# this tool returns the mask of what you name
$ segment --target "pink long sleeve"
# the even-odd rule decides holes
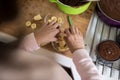
[[[27,51],[28,52],[30,52],[36,50],[40,48],[39,45],[38,46],[36,39],[35,41],[34,33],[32,33],[30,34],[23,38],[25,39],[22,40],[22,44],[21,42],[20,48],[21,48]]]
[[[89,56],[88,52],[84,49],[78,49],[80,50],[76,50],[73,54],[73,61],[76,66],[77,69],[79,74],[80,74],[82,80],[103,80],[103,79],[102,75],[99,74],[97,69],[93,62],[92,61],[92,60]]]

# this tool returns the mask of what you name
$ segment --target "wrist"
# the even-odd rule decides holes
[[[38,44],[38,45],[43,46],[47,44],[48,43],[44,41],[46,40],[43,40],[40,36],[39,34],[39,36],[36,34],[34,34],[36,41]]]
[[[34,32],[34,36],[36,41],[38,45],[39,45],[43,44],[40,42],[42,42],[39,36],[35,33]]]
[[[77,47],[73,47],[72,52],[73,52],[79,49],[85,49],[85,47],[83,46],[75,46]]]
[[[86,49],[84,48],[76,48],[72,50],[72,53],[76,51],[77,50],[82,49]]]

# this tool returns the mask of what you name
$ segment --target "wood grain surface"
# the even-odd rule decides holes
[[[59,9],[55,3],[51,3],[47,0],[18,0],[19,12],[19,14],[17,18],[13,21],[7,22],[3,22],[5,23],[0,24],[0,31],[10,34],[14,36],[16,36],[20,35],[24,33],[24,36],[34,31],[30,28],[25,27],[25,22],[29,20],[33,22],[34,22],[33,19],[34,16],[40,13],[43,18],[43,20],[35,23],[37,23],[37,28],[39,28],[43,25],[44,21],[44,17],[49,14],[52,15],[60,17],[62,17],[64,21],[64,24],[61,26],[65,28],[69,28],[69,27],[67,19],[67,14],[65,14],[61,11]],[[89,22],[92,14],[94,10],[95,4],[96,3],[92,3],[92,4],[88,10],[84,13],[80,15],[70,15],[72,18],[74,22],[74,25],[79,28],[79,30],[83,33],[83,37],[85,35],[87,28]],[[64,55],[66,55],[70,57],[71,57],[72,54],[69,52],[65,52]],[[47,49],[52,50],[53,50],[50,44],[49,46],[48,44]]]

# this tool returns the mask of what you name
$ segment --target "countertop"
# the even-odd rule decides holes
[[[30,28],[25,27],[25,22],[28,20],[32,20],[34,16],[40,13],[43,18],[47,15],[50,14],[56,16],[58,16],[64,18],[64,26],[62,27],[69,28],[67,18],[66,19],[67,15],[68,14],[66,14],[59,10],[59,9],[55,3],[51,3],[47,0],[18,0],[19,12],[19,16],[13,21],[0,24],[1,28],[0,26],[0,31],[3,32],[7,33],[16,37],[24,31],[24,36],[34,31],[35,30],[33,30]],[[72,18],[74,22],[74,25],[78,27],[81,32],[82,32],[82,33],[84,37],[86,32],[90,19],[92,14],[94,10],[95,4],[96,3],[92,3],[88,10],[84,13],[80,15],[70,15]],[[50,50],[54,51],[54,50],[50,44],[49,43],[46,47],[45,45],[45,48]],[[42,25],[43,25],[44,21],[39,21],[41,22],[37,22],[37,25],[39,29]],[[72,55],[69,50],[68,52],[62,53],[65,55],[69,57],[73,56]]]

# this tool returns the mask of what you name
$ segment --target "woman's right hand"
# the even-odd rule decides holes
[[[68,47],[70,48],[71,52],[73,52],[78,49],[83,49],[84,47],[84,42],[83,37],[80,31],[79,31],[77,27],[71,26],[73,27],[69,27],[71,28],[66,30],[67,38],[66,36]]]
[[[37,30],[37,32],[36,30],[34,34],[36,39],[36,40],[38,43],[40,45],[45,43],[46,44],[50,42],[57,41],[57,38],[55,37],[59,32],[59,28],[58,30],[59,24],[56,22],[53,22],[43,25],[43,27]]]

